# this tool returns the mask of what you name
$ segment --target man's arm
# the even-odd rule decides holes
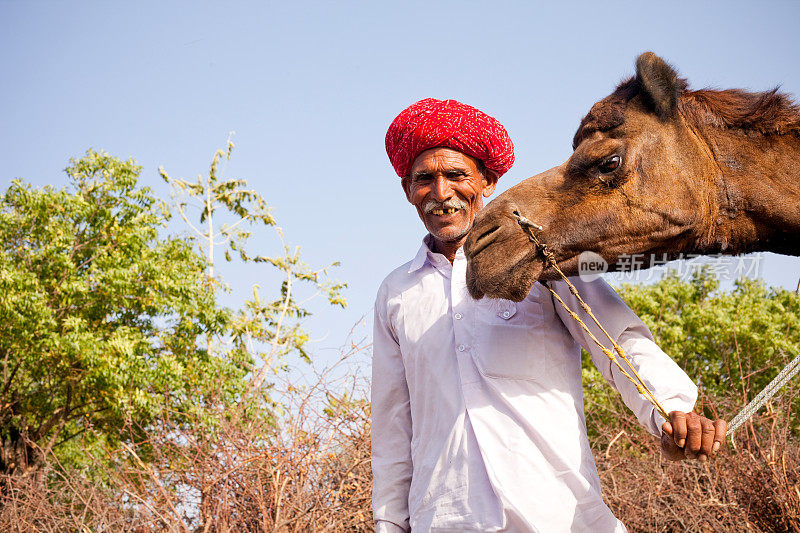
[[[409,530],[408,499],[412,473],[411,450],[411,438],[412,434],[409,393],[399,343],[388,319],[386,310],[387,298],[383,286],[376,301],[374,319],[371,401],[371,439],[373,482],[373,513],[377,533],[391,533]]]
[[[679,366],[655,344],[651,333],[645,325],[602,278],[588,283],[576,278],[569,278],[599,321],[610,335],[623,349],[639,374],[670,416],[671,421],[666,421],[645,398],[640,395],[635,387],[605,355],[578,324],[566,313],[558,302],[554,302],[557,312],[572,335],[590,354],[594,363],[608,382],[618,390],[627,406],[632,410],[642,424],[654,435],[661,438],[662,451],[667,459],[699,458],[703,460],[714,455],[724,441],[726,425],[723,420],[713,421],[692,412],[697,396],[697,387]],[[553,288],[580,317],[600,342],[611,348],[607,338],[584,312],[564,282],[552,282]],[[626,362],[619,361],[626,370]]]

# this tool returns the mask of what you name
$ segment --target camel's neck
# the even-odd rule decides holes
[[[698,131],[710,149],[714,160],[714,185],[718,191],[718,209],[704,252],[740,253],[750,251],[770,251],[783,254],[800,255],[800,138],[797,134],[767,135],[708,127]]]

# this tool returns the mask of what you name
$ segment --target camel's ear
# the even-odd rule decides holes
[[[667,119],[673,117],[677,110],[677,100],[681,86],[676,71],[662,59],[652,52],[645,52],[638,57],[636,63],[637,74],[636,78],[642,93],[649,104],[653,106],[655,113],[662,119]]]

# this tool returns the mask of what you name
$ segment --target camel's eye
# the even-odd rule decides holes
[[[621,158],[619,155],[615,155],[608,158],[601,163],[598,167],[599,171],[604,174],[610,173],[618,169],[621,163]]]

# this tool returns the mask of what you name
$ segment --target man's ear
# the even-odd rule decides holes
[[[483,197],[488,198],[494,191],[499,177],[495,171],[489,169],[485,169],[483,178],[484,186],[482,194],[483,194]]]
[[[401,178],[401,185],[405,193],[407,199],[411,204],[411,178],[408,176]]]

